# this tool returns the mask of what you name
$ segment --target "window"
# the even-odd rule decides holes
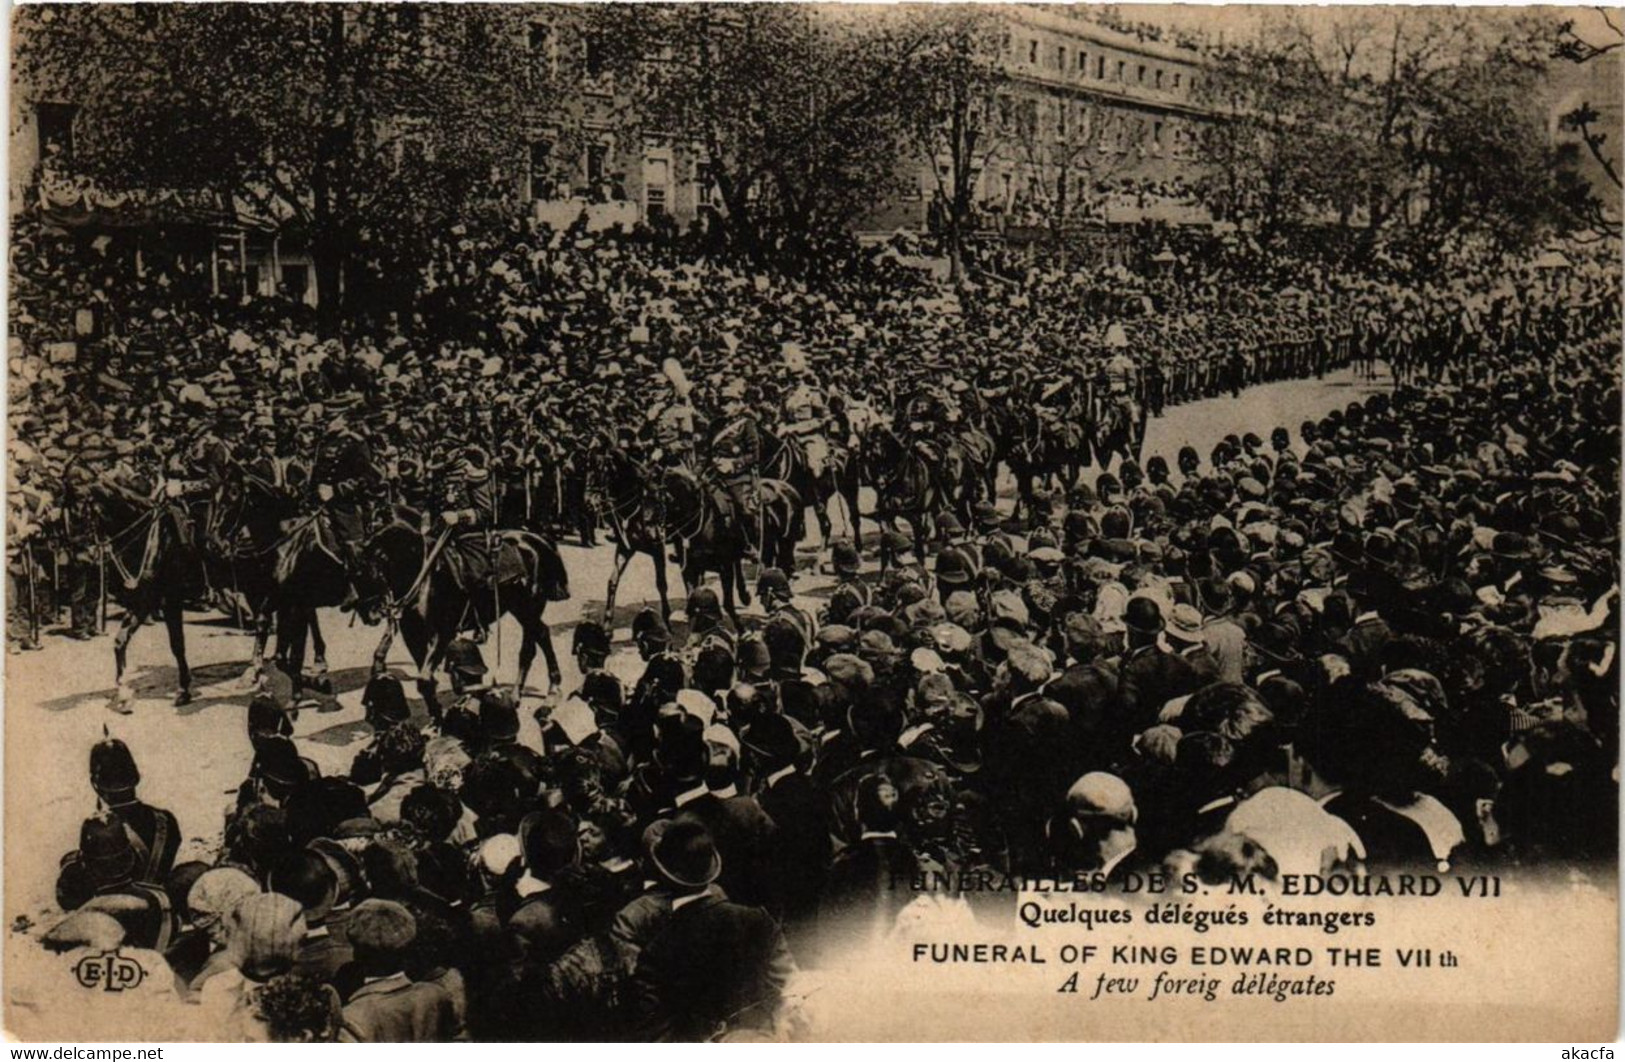
[[[604,180],[608,151],[608,145],[601,143],[592,143],[587,146],[586,153],[586,178],[589,184],[595,186]]]
[[[1098,60],[1096,77],[1103,80],[1106,76],[1106,58],[1102,55]]]
[[[1076,54],[1076,71],[1081,76],[1087,76],[1088,66],[1088,58],[1086,52],[1079,50]]]
[[[306,265],[283,264],[281,268],[283,294],[290,298],[303,300],[306,296],[309,282],[309,269]]]
[[[39,152],[42,159],[50,158],[54,155],[63,161],[71,160],[74,153],[73,127],[78,108],[74,105],[62,103],[41,103],[36,111]]]
[[[546,200],[552,198],[552,142],[547,140],[538,140],[530,143],[528,150],[527,183],[526,200]]]
[[[1159,149],[1162,145],[1163,141],[1163,133],[1164,123],[1161,121],[1156,121],[1153,126],[1153,142]]]
[[[1065,46],[1058,46],[1056,50],[1056,71],[1063,73],[1067,71],[1066,50]]]
[[[1029,41],[1029,46],[1028,61],[1030,65],[1037,65],[1038,61],[1038,54],[1039,42],[1035,39]]]
[[[529,50],[534,57],[541,58],[549,57],[552,49],[552,33],[551,26],[546,23],[532,23],[529,28],[527,41]]]
[[[1118,60],[1116,67],[1116,80],[1121,83],[1125,81],[1126,61]]]
[[[1155,72],[1154,80],[1156,89],[1161,90],[1163,86],[1164,71],[1159,68]]]
[[[585,43],[585,68],[587,76],[597,78],[603,73],[605,62],[605,50],[602,42],[594,37],[589,37]]]
[[[1058,101],[1055,105],[1056,109],[1057,137],[1064,141],[1068,132],[1068,107],[1064,101]]]
[[[1137,67],[1137,82],[1143,84],[1146,79],[1146,67],[1142,64]]]
[[[645,157],[644,165],[645,215],[651,219],[661,216],[666,212],[667,198],[667,190],[670,178],[670,161],[662,157]]]

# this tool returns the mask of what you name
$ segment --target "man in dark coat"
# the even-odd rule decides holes
[[[898,836],[900,792],[884,774],[874,773],[862,779],[857,790],[857,811],[861,832],[858,842],[843,849],[830,866],[820,912],[820,923],[875,939],[884,936],[895,923],[898,914],[913,896],[912,887],[921,865],[917,854]]]
[[[723,861],[705,827],[696,821],[677,821],[668,826],[652,849],[654,867],[672,890],[671,913],[658,933],[640,953],[629,991],[628,1003],[634,1029],[641,1038],[666,1041],[701,1041],[744,1030],[768,1031],[773,1025],[784,987],[795,967],[779,927],[765,911],[732,902],[711,887],[723,871]]]
[[[680,822],[691,821],[703,825],[722,856],[724,868],[719,882],[729,898],[744,904],[765,905],[772,901],[774,876],[769,867],[777,828],[754,796],[721,796],[711,791],[704,780],[709,757],[703,734],[687,726],[663,746],[663,760],[674,782],[673,818]]]
[[[1129,602],[1124,615],[1129,645],[1120,669],[1118,699],[1122,716],[1136,731],[1154,725],[1160,710],[1167,701],[1190,694],[1205,684],[1203,676],[1185,658],[1164,648],[1162,610],[1158,603],[1149,597],[1134,597]]]
[[[767,715],[745,728],[741,741],[748,766],[756,781],[755,799],[775,825],[773,852],[768,862],[776,913],[789,927],[805,923],[815,912],[831,847],[826,800],[798,765],[803,753],[792,723],[783,715]]]

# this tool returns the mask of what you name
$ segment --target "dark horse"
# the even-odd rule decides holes
[[[716,572],[720,578],[723,607],[731,616],[735,615],[735,587],[740,602],[748,606],[750,598],[743,571],[746,536],[752,532],[743,529],[731,503],[725,505],[718,500],[718,490],[682,466],[662,469],[662,501],[670,535],[682,545],[682,574],[688,594],[700,584],[706,572]],[[777,479],[761,479],[758,484],[760,520],[760,560],[763,567],[777,567],[790,574],[794,571],[797,521],[804,520],[802,498],[789,484]]]
[[[649,556],[653,564],[663,617],[669,621],[671,614],[666,567],[667,535],[663,496],[647,488],[654,477],[648,466],[632,457],[623,450],[600,440],[582,458],[586,471],[585,498],[605,521],[615,544],[616,560],[610,576],[604,610],[604,623],[611,623],[619,583],[630,560],[640,554]]]
[[[295,694],[303,688],[303,664],[308,643],[315,643],[316,688],[327,688],[325,648],[316,620],[318,608],[339,606],[351,600],[351,589],[355,575],[337,540],[330,515],[322,508],[280,524],[281,534],[274,547],[275,562],[272,569],[271,603],[275,611],[277,638],[276,662],[291,677]]]
[[[274,622],[280,619],[288,622],[278,630],[277,663],[295,682],[296,691],[302,682],[303,648],[296,659],[293,655],[298,627],[306,631],[312,644],[316,673],[310,685],[322,692],[332,692],[326,673],[325,645],[314,610],[294,618],[293,613],[307,596],[305,588],[284,586],[278,578],[289,536],[287,529],[300,527],[298,499],[290,488],[273,483],[234,462],[219,469],[205,530],[205,559],[213,584],[228,594],[232,609],[246,608],[254,636],[250,673],[257,673],[263,665],[266,646]],[[294,563],[289,574],[296,576],[301,565]]]
[[[869,433],[864,446],[866,479],[873,484],[876,496],[875,518],[884,530],[895,530],[899,518],[907,520],[911,529],[916,556],[923,563],[926,556],[925,543],[929,533],[934,533],[934,515],[952,507],[956,500],[945,483],[951,482],[946,473],[933,466],[943,464],[941,457],[934,461],[921,452],[919,445],[908,443],[887,426],[878,426]],[[886,568],[894,559],[883,534],[880,558],[882,569]]]
[[[390,629],[375,652],[374,671],[381,671],[397,624],[418,670],[417,686],[433,718],[441,717],[434,676],[452,642],[460,633],[486,631],[508,614],[519,622],[522,632],[516,683],[522,690],[539,644],[546,661],[550,686],[556,690],[563,681],[550,630],[543,617],[547,604],[569,598],[568,576],[555,545],[538,534],[517,530],[426,536],[420,529],[418,512],[397,506],[390,521],[366,540],[357,577],[358,612],[368,624],[389,617]]]
[[[1031,514],[1034,504],[1034,479],[1040,480],[1046,490],[1053,488],[1058,477],[1063,489],[1069,489],[1077,483],[1082,469],[1090,463],[1091,449],[1089,437],[1079,422],[1079,414],[1075,409],[1065,413],[1033,423],[1012,456],[1012,469],[1017,482],[1018,496],[1024,512]]]
[[[829,501],[838,497],[843,501],[854,544],[861,550],[861,517],[858,506],[860,482],[859,463],[851,450],[825,443],[827,453],[819,470],[814,473],[805,438],[792,435],[779,436],[764,431],[762,471],[764,476],[784,481],[812,508],[820,530],[822,542],[827,546],[831,538],[832,524],[828,509]],[[798,512],[795,542],[805,538],[805,519],[803,510]]]
[[[1097,397],[1095,408],[1093,449],[1101,472],[1107,472],[1113,453],[1138,462],[1148,423],[1141,407],[1128,396],[1107,394]]]
[[[200,552],[196,544],[196,519],[180,498],[154,498],[130,487],[104,480],[93,483],[90,489],[107,555],[117,577],[109,580],[109,594],[125,609],[114,643],[116,689],[110,706],[128,714],[134,692],[124,686],[128,644],[137,629],[155,615],[163,617],[177,669],[177,689],[173,703],[179,707],[192,701],[192,675],[185,655],[184,610],[187,603],[202,596],[206,581]]]

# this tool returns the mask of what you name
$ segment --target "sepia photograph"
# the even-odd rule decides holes
[[[749,3],[18,3],[9,14],[2,1029],[18,1043],[1614,1041],[1618,1035],[1623,13],[1615,7]]]

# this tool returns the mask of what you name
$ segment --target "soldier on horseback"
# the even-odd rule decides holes
[[[656,447],[655,456],[658,463],[668,467],[684,465],[692,468],[694,464],[697,433],[697,415],[691,400],[692,388],[676,358],[668,358],[663,364],[662,373],[671,385],[671,396],[658,402],[650,409],[648,418],[652,425]]]
[[[495,483],[489,454],[481,447],[472,444],[462,447],[455,461],[449,467],[450,473],[442,499],[446,507],[439,513],[441,525],[448,529],[455,527],[466,533],[490,530],[493,525],[495,510]]]
[[[343,415],[330,421],[316,442],[311,468],[310,482],[313,487],[313,508],[326,515],[333,539],[332,546],[337,557],[351,573],[358,569],[359,549],[366,535],[364,508],[383,482],[383,473],[374,461],[371,446]],[[352,587],[347,594],[345,605],[353,604],[355,595]]]
[[[898,433],[900,440],[926,460],[929,468],[936,469],[941,457],[941,438],[950,419],[950,410],[946,395],[934,387],[923,385],[903,404],[898,417]]]
[[[721,393],[723,413],[722,424],[713,436],[709,447],[712,467],[721,484],[712,487],[718,506],[724,511],[731,509],[736,515],[746,558],[755,559],[760,531],[758,462],[761,454],[761,442],[758,426],[745,401],[745,386],[743,380],[737,378],[726,384]]]
[[[805,452],[809,471],[814,478],[823,474],[830,456],[829,422],[830,418],[830,403],[811,369],[805,371],[783,401],[785,433],[799,440]]]

